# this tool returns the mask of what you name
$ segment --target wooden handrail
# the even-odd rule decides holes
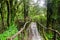
[[[45,26],[38,22],[39,25],[45,29],[52,30],[50,31],[56,32],[60,37],[60,32],[54,29],[45,27]]]
[[[7,38],[7,40],[12,40],[19,34],[24,30],[27,24],[28,23],[30,22],[27,22],[25,23],[23,28],[21,28],[21,30],[16,33],[16,34],[12,36]],[[37,22],[39,25],[45,29],[48,29],[54,32],[56,32],[60,37],[60,32],[56,30],[49,28],[45,27],[45,26],[38,22]]]
[[[12,40],[19,34],[24,30],[27,24],[28,23],[30,22],[27,22],[25,23],[23,28],[21,28],[21,30],[17,32],[17,33],[12,36],[7,38],[7,40]]]

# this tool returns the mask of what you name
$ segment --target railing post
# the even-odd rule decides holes
[[[54,33],[53,40],[57,40],[57,36],[55,30]]]
[[[18,40],[20,40],[20,34],[18,34]]]
[[[11,40],[13,39],[9,37],[8,39],[7,37],[7,40]]]

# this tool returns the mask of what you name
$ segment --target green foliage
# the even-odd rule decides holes
[[[46,33],[46,37],[47,36],[49,40],[52,40],[53,34],[51,33]]]
[[[33,21],[42,21],[40,20],[45,21],[46,19],[46,17],[44,16],[38,15],[34,15],[36,16],[31,15],[32,22]]]
[[[6,40],[8,36],[9,37],[13,35],[17,32],[17,29],[15,25],[14,24],[10,26],[6,31],[1,34],[0,35],[0,40]],[[16,37],[16,39],[17,39],[17,38]]]

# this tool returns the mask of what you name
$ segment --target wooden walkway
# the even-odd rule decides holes
[[[28,40],[43,40],[43,39],[39,33],[38,31],[36,22],[31,22],[31,24],[29,26],[29,36]]]
[[[43,40],[42,36],[40,35],[38,31],[36,22],[32,22],[29,24],[28,31],[28,35],[27,40]],[[12,36],[6,39],[9,40],[14,40],[14,38],[18,35],[24,30],[26,25],[28,22],[26,22],[23,28],[15,34]],[[20,40],[20,39],[19,38],[19,40]]]

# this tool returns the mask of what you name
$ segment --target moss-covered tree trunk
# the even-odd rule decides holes
[[[4,23],[4,12],[3,7],[4,9],[4,3],[1,3],[1,20],[2,26],[0,31],[3,32],[5,28]]]
[[[58,14],[57,12],[58,18],[57,18],[59,25],[60,23],[60,2],[59,0],[57,6],[58,4]]]
[[[7,16],[7,25],[9,28],[10,22],[10,13],[11,15],[10,5],[9,1],[6,1],[7,7],[7,13],[8,11]]]
[[[24,21],[26,22],[28,18],[28,14],[29,2],[28,0],[24,0],[23,2],[24,6]]]
[[[52,28],[52,16],[53,12],[52,7],[53,6],[52,2],[48,1],[47,4],[47,28],[51,28]],[[49,30],[47,29],[48,31],[49,33]]]

